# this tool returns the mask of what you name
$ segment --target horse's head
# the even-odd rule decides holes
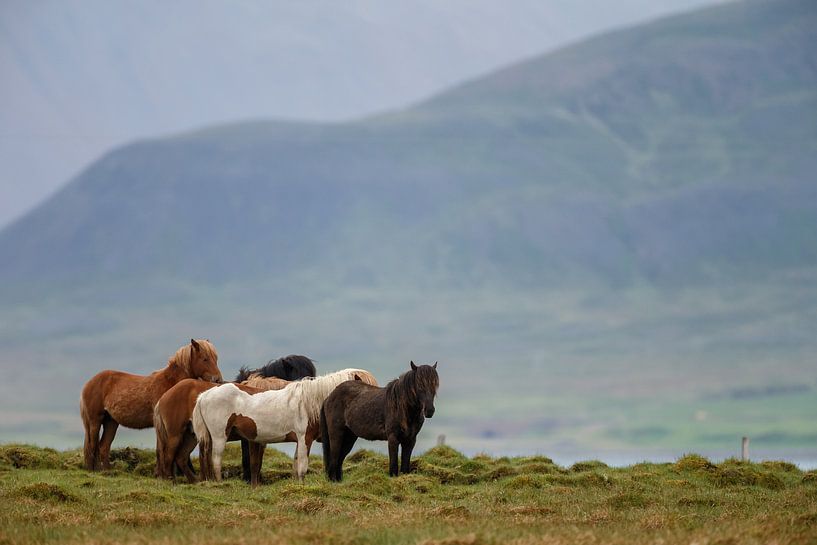
[[[439,378],[437,372],[437,362],[433,365],[424,365],[416,366],[412,360],[410,364],[412,370],[415,375],[416,395],[425,417],[432,418],[435,412],[434,402],[439,384]]]
[[[192,378],[199,378],[207,381],[219,383],[223,382],[222,374],[218,366],[218,355],[213,345],[207,340],[199,340],[191,339],[190,362],[188,368]]]

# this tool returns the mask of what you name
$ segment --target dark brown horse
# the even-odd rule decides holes
[[[157,440],[156,452],[157,458],[157,476],[161,478],[172,478],[174,474],[174,464],[186,477],[191,484],[197,480],[190,463],[190,455],[197,445],[197,440],[191,428],[191,417],[198,395],[218,384],[192,379],[185,379],[173,386],[159,399],[154,410],[154,424]],[[252,394],[267,390],[283,388],[291,382],[275,377],[262,377],[258,375],[249,375],[245,381],[236,385],[243,391]],[[235,436],[230,440],[237,440],[241,437]]]
[[[398,447],[402,447],[402,459],[399,471],[409,474],[411,454],[425,418],[431,418],[435,412],[434,401],[439,384],[439,378],[436,370],[437,364],[416,366],[412,360],[410,370],[382,388],[368,385],[359,381],[348,381],[338,386],[325,400],[321,410],[320,419],[325,471],[330,480],[339,482],[342,478],[342,464],[359,436],[369,440],[388,440],[390,477],[398,475]]]
[[[81,393],[80,410],[85,430],[84,455],[84,466],[90,470],[110,468],[110,447],[119,424],[129,428],[142,429],[153,426],[154,406],[165,392],[181,380],[188,378],[196,378],[214,382],[222,382],[222,376],[218,366],[218,356],[214,346],[207,340],[191,340],[191,344],[182,347],[170,358],[166,367],[147,376],[130,374],[125,372],[108,370],[100,372],[87,382]],[[100,428],[104,428],[100,440]]]

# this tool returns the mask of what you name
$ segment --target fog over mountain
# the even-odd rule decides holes
[[[3,2],[0,6],[0,195],[0,226],[19,216],[109,149],[131,140],[235,119],[270,118],[329,120],[345,119],[407,104],[469,77],[605,29],[704,4],[706,0],[625,0],[613,3],[518,0],[511,4],[482,0],[398,2],[225,2],[203,1],[114,3],[98,0],[78,2]]]

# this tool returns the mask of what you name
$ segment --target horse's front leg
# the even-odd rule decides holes
[[[416,436],[404,440],[402,444],[401,461],[401,466],[400,471],[403,473],[411,473],[411,455],[414,447],[416,443]]]
[[[297,437],[296,456],[296,474],[299,481],[303,482],[303,480],[308,468],[308,451],[306,445],[304,433],[298,433]]]
[[[389,476],[398,476],[398,452],[399,442],[395,434],[391,434],[388,438],[389,462]]]

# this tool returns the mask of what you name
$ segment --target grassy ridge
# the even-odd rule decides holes
[[[93,474],[80,469],[79,451],[62,452],[21,445],[0,446],[0,543],[58,542],[63,543],[229,543],[503,543],[699,543],[703,544],[762,543],[817,543],[817,475],[783,462],[742,463],[731,459],[717,465],[697,455],[687,455],[673,464],[643,464],[614,469],[594,460],[562,468],[543,456],[515,458],[466,457],[447,447],[437,447],[414,459],[417,472],[389,479],[385,456],[361,450],[348,458],[344,483],[334,485],[324,479],[319,458],[312,456],[309,474],[303,486],[290,479],[291,459],[269,448],[264,470],[266,485],[254,490],[237,479],[194,485],[168,483],[152,479],[153,454],[150,450],[122,449],[115,451],[113,471]],[[229,448],[225,466],[229,475],[237,475],[240,463],[237,448]]]

